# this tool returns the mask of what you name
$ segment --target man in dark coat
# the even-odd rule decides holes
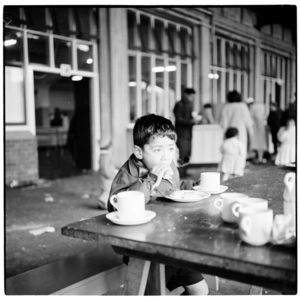
[[[274,148],[274,154],[277,154],[277,149],[279,141],[278,142],[277,134],[279,130],[281,122],[282,112],[280,108],[279,109],[277,104],[272,102],[270,105],[270,112],[267,119],[267,123],[272,137],[272,141]]]
[[[176,103],[173,111],[175,116],[175,130],[178,136],[177,141],[177,146],[179,150],[179,157],[183,162],[187,163],[189,160],[191,155],[192,133],[192,126],[198,122],[193,118],[192,114],[193,110],[193,103],[195,95],[195,90],[192,88],[185,88],[183,94],[182,99]],[[186,175],[187,166],[185,166],[179,169],[182,177]]]

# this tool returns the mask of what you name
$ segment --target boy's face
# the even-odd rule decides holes
[[[154,137],[150,138],[149,143],[144,145],[145,146],[141,149],[142,155],[142,160],[146,167],[150,170],[155,166],[159,165],[160,164],[165,164],[169,165],[171,164],[173,159],[174,159],[176,147],[175,142],[166,136],[165,137],[153,136]]]

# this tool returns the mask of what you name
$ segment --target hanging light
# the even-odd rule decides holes
[[[178,68],[174,65],[169,65],[171,66],[166,66],[165,69],[167,72],[176,71],[177,69]]]
[[[152,72],[157,73],[158,72],[162,72],[166,69],[165,68],[161,66],[156,66],[158,67],[153,67],[152,70]]]
[[[93,63],[93,59],[92,58],[88,58],[86,61],[87,64],[92,64]]]
[[[75,76],[72,76],[71,80],[72,78],[72,81],[81,81],[83,77],[78,75],[73,75]]]
[[[4,46],[7,46],[5,47],[14,45],[18,42],[17,41],[16,39],[8,39],[10,40],[6,40],[4,43]]]

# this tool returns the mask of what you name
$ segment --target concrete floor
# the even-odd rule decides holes
[[[96,173],[83,173],[82,175],[49,181],[42,182],[37,185],[17,188],[5,187],[5,224],[6,228],[5,243],[5,279],[13,276],[82,251],[95,245],[95,243],[83,241],[73,238],[62,236],[60,232],[61,227],[84,218],[92,217],[106,213],[106,210],[97,210],[97,198],[99,194],[98,177]],[[219,291],[210,290],[210,295],[248,295],[251,287],[248,285],[223,279],[220,279],[220,286]],[[210,166],[192,167],[188,169],[189,174],[187,178],[197,180],[201,172],[208,171],[216,171],[217,167],[215,164]],[[29,231],[42,228],[48,226],[54,227],[55,232],[46,232],[36,236]],[[262,166],[247,166],[245,173],[251,173],[254,169],[258,169]],[[279,295],[277,291],[263,290],[263,294],[274,295]],[[180,295],[182,287],[170,293],[172,295]]]

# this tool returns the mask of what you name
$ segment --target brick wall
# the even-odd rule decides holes
[[[6,132],[5,143],[5,181],[8,185],[12,180],[21,181],[34,181],[38,179],[38,154],[37,150],[36,139],[33,135],[28,132]]]

